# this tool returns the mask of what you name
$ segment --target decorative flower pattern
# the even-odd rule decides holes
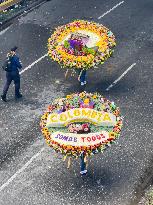
[[[113,103],[115,102],[111,102],[99,94],[97,93],[91,93],[83,92],[81,93],[74,93],[70,95],[68,95],[64,98],[60,98],[55,100],[54,101],[51,105],[50,104],[44,114],[42,115],[40,124],[42,133],[43,134],[46,141],[49,146],[53,147],[53,149],[65,155],[77,157],[80,156],[81,152],[84,151],[85,155],[88,156],[99,152],[103,152],[104,149],[112,144],[119,136],[121,131],[122,125],[122,119],[119,108]],[[49,114],[54,113],[64,112],[75,108],[83,108],[81,107],[85,105],[86,108],[94,109],[96,111],[113,113],[116,117],[116,123],[114,126],[110,127],[106,127],[96,126],[88,122],[76,123],[71,123],[65,127],[61,128],[56,127],[48,128],[46,127],[47,121]],[[94,133],[102,131],[102,130],[107,131],[109,134],[109,138],[103,142],[97,144],[93,146],[69,146],[71,145],[66,146],[66,145],[55,142],[52,138],[52,133],[59,131],[61,131],[67,133],[77,133],[75,134],[81,133],[85,134],[90,132]]]
[[[97,66],[99,64],[103,64],[111,55],[113,51],[114,46],[116,45],[115,41],[115,37],[111,31],[107,28],[100,24],[93,22],[86,21],[82,20],[76,20],[72,22],[62,26],[58,27],[52,35],[48,40],[48,54],[53,60],[58,62],[62,67],[73,68],[79,68],[86,69]]]

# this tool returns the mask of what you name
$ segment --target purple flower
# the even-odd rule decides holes
[[[74,49],[76,46],[81,47],[82,46],[82,42],[77,40],[68,40],[68,41],[70,44],[70,48]]]
[[[58,115],[59,114],[63,112],[63,109],[59,109],[61,110],[57,110]]]

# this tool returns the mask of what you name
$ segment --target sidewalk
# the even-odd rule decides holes
[[[40,5],[44,2],[48,0],[25,0],[23,4],[22,5],[18,4],[17,4],[9,9],[5,11],[1,12],[0,13],[0,31],[4,29],[10,25],[15,18],[21,15],[30,11],[36,7]]]

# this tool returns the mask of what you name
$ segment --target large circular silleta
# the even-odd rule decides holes
[[[83,92],[81,93],[76,93],[69,95],[64,98],[56,99],[48,108],[41,118],[41,130],[45,138],[48,145],[52,147],[58,152],[60,152],[65,155],[70,156],[79,157],[83,151],[85,156],[89,156],[96,153],[101,152],[119,137],[121,131],[122,123],[122,119],[119,108],[112,102],[111,102],[96,92],[95,94]]]
[[[76,20],[72,22],[62,26],[58,27],[48,40],[48,53],[51,58],[59,63],[62,67],[71,68],[77,68],[86,69],[97,66],[99,64],[103,64],[106,60],[106,59],[110,57],[113,51],[114,46],[116,45],[115,41],[115,37],[111,31],[107,28],[100,24],[93,22],[86,21],[82,20]]]

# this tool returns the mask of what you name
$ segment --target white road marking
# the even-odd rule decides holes
[[[47,54],[44,55],[35,61],[31,64],[21,71],[20,70],[20,74],[24,73],[26,71],[36,64],[47,56],[49,55]]]
[[[0,192],[11,183],[14,179],[28,167],[33,161],[35,159],[43,152],[45,148],[42,148],[39,152],[32,157],[26,164],[15,173],[12,177],[8,179],[8,181],[3,184],[0,188]]]
[[[0,32],[0,35],[3,35],[6,31],[10,29],[11,26],[9,26],[9,27],[5,29]]]
[[[125,2],[123,1],[120,2],[113,7],[102,15],[97,18],[100,19],[115,9],[119,6]]]
[[[135,63],[133,63],[123,74],[110,85],[106,90],[107,91],[109,91],[115,84],[116,86],[116,83],[122,79],[128,72],[129,71],[137,64]]]

